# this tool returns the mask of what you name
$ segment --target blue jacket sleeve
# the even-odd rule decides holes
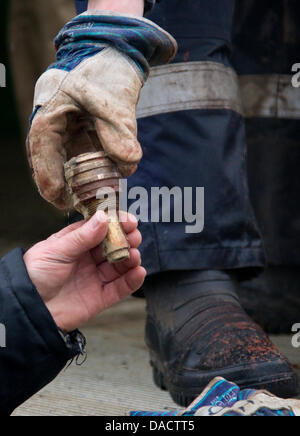
[[[0,260],[0,325],[1,329],[0,340],[0,415],[9,415],[18,406],[55,378],[70,359],[82,352],[78,336],[82,337],[78,331],[66,336],[59,332],[59,330],[37,291],[29,278],[23,259],[23,253],[21,249],[16,249]]]

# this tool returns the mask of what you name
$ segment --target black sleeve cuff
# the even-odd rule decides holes
[[[85,342],[81,339],[82,335],[77,331],[64,335],[60,332],[51,315],[31,281],[28,275],[23,259],[23,253],[22,249],[16,249],[0,260],[0,323],[5,326],[6,334],[6,348],[0,348],[0,413],[9,414],[19,405],[55,378],[69,360],[82,353]]]
[[[80,14],[86,11],[88,7],[88,0],[75,0],[75,4],[77,13]],[[162,0],[145,0],[145,5],[144,14],[146,14],[152,11],[156,3],[160,2]]]
[[[144,5],[145,3],[144,14],[150,13],[153,9],[157,1],[160,1],[158,0],[145,0]]]

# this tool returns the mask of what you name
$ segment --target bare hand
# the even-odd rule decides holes
[[[123,299],[140,288],[143,283],[146,273],[145,269],[140,266],[141,262],[140,254],[137,248],[141,242],[141,236],[137,228],[137,220],[132,216],[126,214],[126,219],[122,218],[124,229],[131,247],[129,259],[119,264],[111,265],[103,258],[101,249],[99,245],[105,237],[107,232],[107,217],[103,212],[99,212],[87,222],[81,222],[73,224],[39,243],[26,252],[24,259],[30,278],[40,294],[58,327],[64,331],[69,332],[86,322],[97,314]]]

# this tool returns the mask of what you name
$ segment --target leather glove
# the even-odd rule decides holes
[[[27,149],[34,179],[42,196],[58,208],[65,209],[71,206],[70,197],[65,179],[63,166],[66,161],[79,154],[94,151],[103,148],[117,164],[122,175],[129,176],[135,171],[142,156],[142,151],[137,138],[136,107],[142,87],[148,76],[150,66],[165,64],[173,59],[177,50],[176,42],[168,33],[147,19],[130,16],[120,16],[114,13],[99,11],[90,11],[76,17],[64,26],[56,38],[57,60],[41,77],[36,84],[33,112],[27,142]]]

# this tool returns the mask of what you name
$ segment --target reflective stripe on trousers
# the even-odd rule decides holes
[[[150,271],[171,267],[184,268],[188,263],[192,267],[238,267],[258,265],[264,262],[256,224],[251,211],[252,202],[263,233],[268,262],[272,264],[300,264],[299,244],[300,240],[298,196],[299,170],[298,120],[300,113],[300,90],[291,85],[291,67],[298,59],[300,35],[297,29],[298,6],[291,1],[272,2],[268,0],[262,4],[255,0],[236,2],[233,27],[234,43],[233,59],[234,71],[230,63],[230,42],[225,36],[228,32],[229,12],[226,26],[224,22],[225,13],[219,10],[217,2],[203,4],[203,21],[199,15],[199,3],[186,3],[191,16],[184,15],[176,31],[176,4],[169,8],[167,1],[155,18],[174,32],[179,44],[179,53],[173,65],[153,68],[150,79],[143,90],[138,110],[140,137],[145,149],[145,159],[136,180],[149,186],[154,183],[172,186],[172,180],[198,185],[201,180],[209,194],[206,205],[206,228],[203,234],[192,238],[182,235],[181,229],[170,226],[166,229],[159,225],[146,225],[144,246],[151,249]],[[220,120],[231,112],[245,117],[249,158],[248,163],[251,198],[250,202],[244,177],[245,168],[242,164],[245,154],[243,133],[232,122],[223,124]],[[228,182],[242,185],[243,189],[230,192],[225,210],[217,207]],[[229,158],[227,140],[229,136],[235,145],[235,154]],[[219,22],[221,30],[219,36],[208,20],[214,15],[214,24]],[[240,220],[237,226],[237,208],[248,203]],[[176,252],[176,264],[170,261],[168,252]],[[193,164],[186,160],[187,152],[193,154]],[[239,203],[238,195],[247,197],[247,201]],[[219,162],[216,158],[222,149],[224,153]],[[182,175],[182,164],[188,176]],[[223,2],[224,9],[230,6],[228,2]],[[201,253],[201,260],[197,257],[197,248]],[[179,244],[185,254],[180,256]],[[222,254],[226,245],[226,260]],[[232,237],[228,239],[230,224]],[[234,161],[237,168],[230,168]],[[241,222],[244,218],[244,228]]]
[[[232,12],[233,4],[232,0],[206,0],[199,2],[187,0],[183,10],[181,1],[165,0],[150,18],[173,33],[179,44],[179,51],[173,65],[152,68],[150,79],[143,89],[137,111],[138,117],[139,137],[145,154],[137,173],[128,180],[129,188],[138,185],[147,188],[149,194],[152,187],[205,187],[205,222],[204,231],[198,234],[186,234],[185,229],[186,223],[145,223],[141,225],[143,236],[142,252],[143,263],[150,273],[174,269],[193,269],[258,267],[264,265],[264,252],[261,238],[249,198],[246,167],[246,150],[244,121],[237,77],[230,63],[231,49]]]

